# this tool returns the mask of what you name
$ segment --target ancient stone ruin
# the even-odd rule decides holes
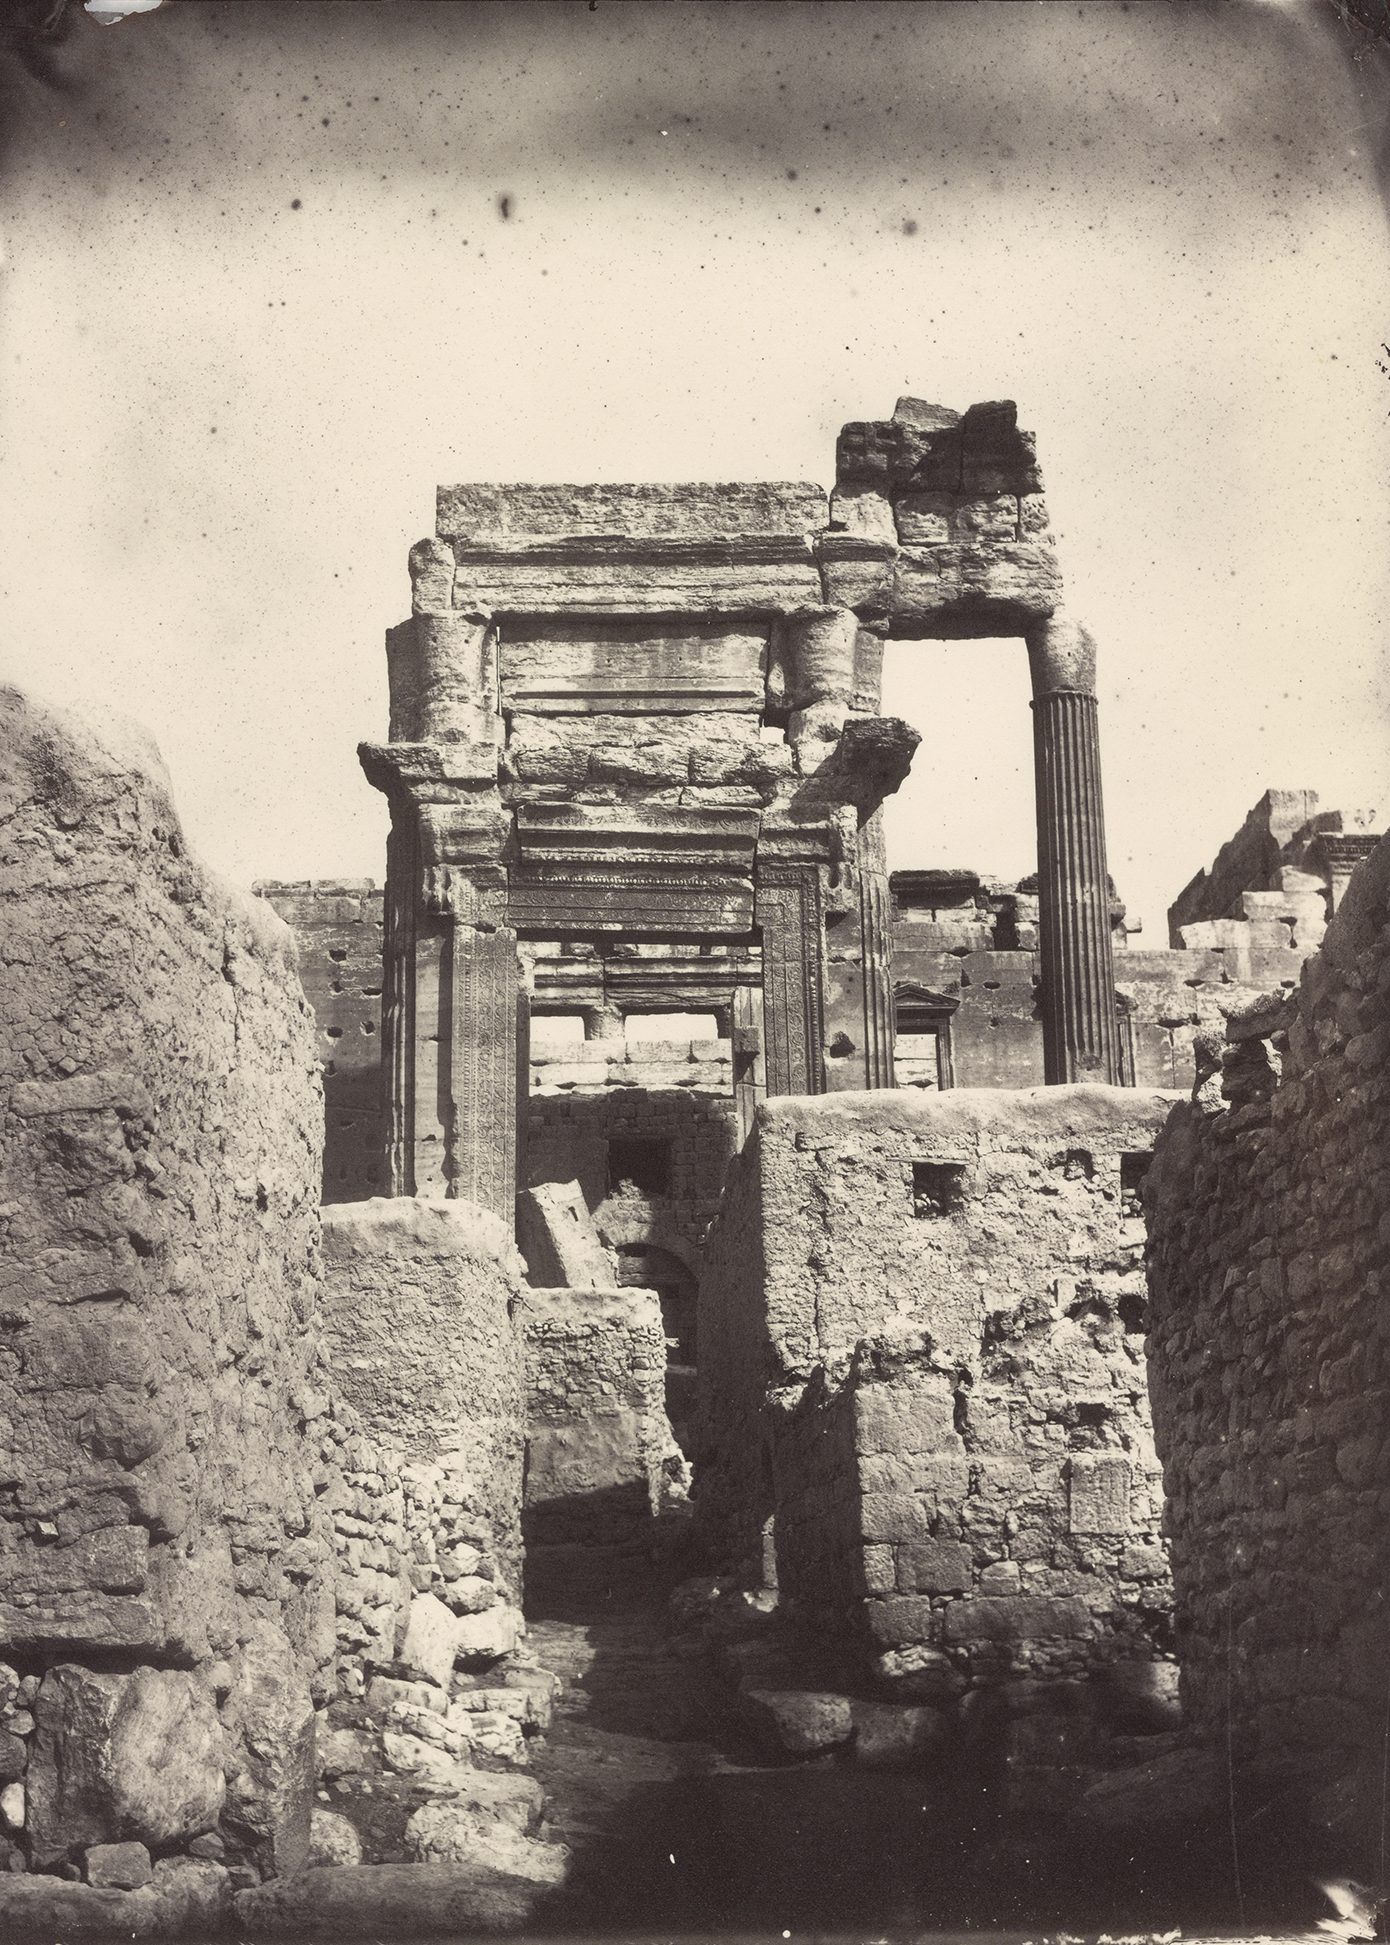
[[[730,1926],[1059,1924],[1309,1922],[1315,1869],[1375,1878],[1384,1837],[1383,1334],[1390,903],[1388,844],[1299,791],[1272,791],[1172,907],[1167,948],[1138,948],[1106,868],[1092,640],[1067,613],[1032,440],[1003,403],[956,412],[904,398],[891,419],[843,429],[832,493],[804,484],[442,487],[435,535],[412,550],[413,616],[389,633],[390,733],[360,753],[390,812],[385,882],[323,880],[231,892],[188,857],[156,754],[136,735],[0,696],[0,879],[7,919],[0,1011],[0,1930],[6,1936],[375,1937]],[[888,875],[881,819],[919,738],[879,709],[884,641],[1017,635],[1032,672],[1039,871],[1014,885],[935,859]]]

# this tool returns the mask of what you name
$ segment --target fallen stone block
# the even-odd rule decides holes
[[[308,1862],[309,1866],[353,1866],[361,1863],[361,1838],[355,1825],[345,1816],[338,1812],[316,1808],[311,1813]]]
[[[228,1793],[228,1816],[252,1838],[261,1866],[278,1875],[293,1872],[307,1862],[316,1768],[316,1721],[307,1678],[281,1631],[258,1624],[242,1648],[228,1704],[228,1716],[234,1738],[234,1769]]]
[[[499,1603],[482,1612],[458,1617],[450,1616],[455,1632],[455,1651],[457,1659],[467,1664],[483,1664],[497,1660],[513,1651],[524,1630],[524,1624],[518,1609]]]
[[[193,1675],[180,1671],[142,1668],[129,1675],[97,1673],[72,1665],[59,1665],[45,1676],[35,1703],[36,1733],[26,1780],[28,1822],[34,1863],[40,1867],[61,1861],[94,1844],[133,1838],[154,1847],[166,1846],[214,1827],[224,1804],[223,1734],[211,1695]]]
[[[851,1705],[854,1761],[859,1767],[887,1770],[913,1770],[924,1767],[941,1754],[948,1740],[948,1727],[940,1710],[926,1705],[865,1701],[856,1698]]]
[[[534,1922],[552,1888],[482,1863],[407,1863],[316,1868],[236,1893],[234,1903],[235,1923],[244,1938],[341,1939],[425,1936],[458,1933],[516,1933]]]
[[[11,1872],[0,1875],[0,1935],[7,1945],[53,1945],[53,1940],[173,1938],[204,1940],[223,1934],[231,1916],[231,1892],[227,1871],[218,1864],[190,1858],[172,1858],[155,1864],[151,1881],[134,1890],[103,1888],[44,1874]]]
[[[763,1747],[774,1754],[798,1757],[811,1756],[849,1741],[854,1726],[849,1698],[822,1691],[764,1690],[745,1690],[741,1698],[741,1714]]]
[[[92,1846],[85,1852],[84,1873],[87,1884],[102,1889],[133,1890],[152,1881],[152,1866],[149,1852],[144,1844],[135,1841]]]
[[[563,1183],[543,1183],[523,1191],[518,1198],[519,1243],[532,1285],[546,1288],[611,1288],[616,1280],[578,1181]]]
[[[921,1644],[912,1644],[882,1653],[873,1663],[873,1672],[877,1681],[896,1698],[906,1701],[944,1703],[960,1695],[967,1686],[966,1677],[942,1651]]]
[[[532,1832],[539,1824],[544,1807],[545,1797],[541,1784],[531,1776],[503,1772],[465,1771],[460,1768],[452,1801],[481,1820],[491,1820],[507,1824],[518,1830]]]
[[[459,1648],[461,1620],[435,1595],[423,1593],[412,1599],[397,1661],[408,1677],[431,1683],[441,1689],[447,1689]],[[487,1621],[487,1614],[470,1619]]]
[[[463,1801],[440,1802],[418,1809],[407,1824],[404,1841],[407,1855],[421,1862],[483,1865],[541,1886],[560,1887],[568,1872],[569,1852],[566,1846],[545,1843],[498,1819],[479,1814]]]

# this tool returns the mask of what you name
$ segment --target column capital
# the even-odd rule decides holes
[[[1025,634],[1034,699],[1061,692],[1095,695],[1096,678],[1096,647],[1094,639],[1086,628],[1058,608],[1052,616],[1029,627]]]

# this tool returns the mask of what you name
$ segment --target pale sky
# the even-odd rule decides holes
[[[0,224],[0,587],[4,672],[56,700],[135,714],[161,743],[192,844],[231,878],[383,875],[384,804],[359,775],[354,744],[386,734],[385,629],[408,612],[407,547],[430,529],[438,481],[801,478],[832,484],[835,431],[844,420],[888,415],[903,391],[955,406],[1010,396],[1035,432],[1074,611],[1098,636],[1111,869],[1150,945],[1164,943],[1163,908],[1269,784],[1318,788],[1329,805],[1389,804],[1390,382],[1390,239],[1374,170],[1388,120],[1383,69],[1348,58],[1334,14],[1288,5],[755,4],[272,4],[177,1],[111,28],[80,18],[54,62],[64,90],[10,66]],[[913,775],[889,816],[894,864],[965,864],[1012,876],[1034,867],[1027,683],[1020,644],[897,647],[888,702],[925,733]]]

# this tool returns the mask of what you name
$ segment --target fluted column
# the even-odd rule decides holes
[[[1115,1084],[1119,1078],[1113,965],[1095,685],[1094,644],[1085,630],[1059,615],[1027,635],[1033,691],[1045,1076],[1048,1084],[1088,1081]]]

